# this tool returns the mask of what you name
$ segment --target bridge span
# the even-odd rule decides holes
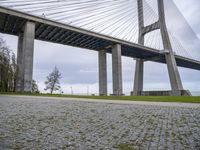
[[[142,44],[137,44],[129,42],[119,39],[97,33],[57,22],[44,18],[25,13],[11,9],[0,6],[0,32],[2,33],[14,35],[19,37],[18,48],[18,63],[20,72],[18,77],[17,90],[19,91],[30,92],[31,90],[33,66],[34,39],[50,42],[62,44],[82,48],[98,51],[99,53],[99,85],[100,95],[107,95],[107,88],[106,65],[106,53],[112,53],[113,63],[113,95],[120,95],[123,93],[122,88],[121,56],[120,55],[130,57],[140,59],[144,61],[150,61],[162,63],[166,63],[166,54],[170,53],[169,51],[165,50],[162,51],[155,49],[143,46]],[[178,66],[187,68],[191,69],[200,70],[200,61],[195,60],[174,54],[175,59]],[[174,95],[180,95],[179,93]]]

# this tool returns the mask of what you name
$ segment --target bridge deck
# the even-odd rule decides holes
[[[0,32],[3,33],[15,35],[19,35],[23,31],[23,27],[26,21],[32,21],[36,23],[35,39],[45,41],[51,42],[83,48],[97,51],[106,48],[109,53],[111,53],[111,49],[110,46],[117,43],[122,45],[122,55],[134,58],[140,58],[151,61],[163,63],[166,63],[164,54],[158,50],[125,41],[86,30],[74,27],[64,24],[43,18],[24,13],[6,8],[0,6]],[[200,61],[194,60],[180,56],[175,55],[178,66],[193,69],[200,70]]]

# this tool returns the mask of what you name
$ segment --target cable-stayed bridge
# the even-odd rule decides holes
[[[177,66],[200,70],[200,61],[191,58],[189,53],[180,43],[173,34],[168,32],[165,21],[164,6],[163,0],[95,0],[34,0],[2,0],[0,4],[0,32],[19,36],[18,49],[18,57],[19,75],[17,85],[17,90],[23,92],[30,92],[32,79],[33,65],[34,39],[63,44],[88,49],[99,51],[99,87],[100,95],[107,95],[106,53],[112,53],[113,65],[113,95],[123,95],[122,80],[121,55],[137,59],[133,94],[136,95],[147,95],[152,93],[156,95],[185,95],[190,94],[183,88]],[[167,64],[168,68],[172,91],[152,92],[143,92],[143,65],[146,61],[152,61]]]

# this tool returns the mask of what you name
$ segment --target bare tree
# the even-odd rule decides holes
[[[17,61],[14,53],[12,53],[11,59],[10,70],[9,68],[10,72],[9,74],[10,74],[9,86],[10,84],[10,91],[11,91],[15,92],[16,90],[16,85],[18,70]]]
[[[54,90],[55,91],[60,90],[61,89],[59,80],[61,79],[61,74],[57,68],[58,67],[55,67],[52,73],[51,73],[47,76],[47,80],[45,82],[46,87],[45,90],[50,90],[51,95],[52,94]]]
[[[6,44],[6,43],[0,36],[0,91],[3,92],[13,92],[15,91],[16,83],[17,69],[16,58],[13,52],[8,47]]]

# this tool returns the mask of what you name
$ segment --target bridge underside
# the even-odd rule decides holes
[[[0,32],[2,33],[14,35],[19,36],[19,34],[23,33],[25,23],[28,21],[32,21],[35,22],[35,39],[50,42],[62,44],[82,48],[99,51],[99,50],[106,49],[108,53],[111,53],[111,46],[117,44],[121,44],[121,48],[122,56],[125,56],[135,58],[140,58],[148,61],[152,61],[162,63],[166,63],[165,58],[165,54],[160,52],[159,50],[154,49],[146,47],[136,44],[117,39],[96,33],[95,33],[78,28],[73,27],[63,24],[33,16],[29,15],[16,11],[5,8],[0,7]],[[178,66],[193,69],[200,70],[200,62],[180,56],[175,56]]]

